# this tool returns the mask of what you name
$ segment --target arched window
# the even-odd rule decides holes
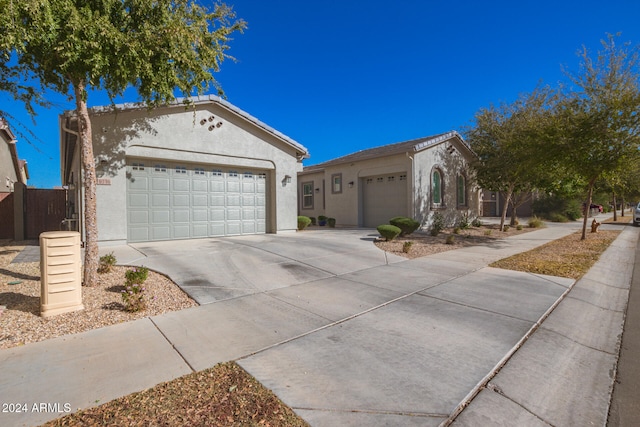
[[[466,185],[466,181],[465,177],[461,174],[457,176],[457,202],[458,206],[466,206],[467,204]]]
[[[440,171],[434,168],[432,175],[432,205],[441,205],[443,200],[442,183],[442,176]]]

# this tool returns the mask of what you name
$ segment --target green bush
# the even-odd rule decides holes
[[[471,223],[467,214],[464,214],[458,224],[458,227],[461,229],[465,230],[471,227]]]
[[[516,228],[518,229],[516,230],[522,230],[523,228],[524,227],[520,224],[518,224]]]
[[[403,249],[402,247],[403,253],[409,253],[412,247],[414,242],[412,241],[405,241],[403,244]]]
[[[430,234],[433,236],[437,236],[445,227],[444,218],[442,214],[438,212],[436,212],[433,216],[433,220],[432,222]]]
[[[411,218],[405,217],[395,217],[391,219],[390,218],[389,223],[401,229],[400,237],[412,234],[415,231],[420,227],[420,223]]]
[[[478,228],[482,226],[482,222],[479,217],[476,217],[472,222],[472,226]]]
[[[557,212],[554,212],[549,215],[549,217],[550,221],[554,222],[558,222],[563,223],[567,222],[570,220],[566,216],[562,214]]]
[[[302,230],[306,228],[308,225],[312,223],[312,219],[306,216],[298,216],[297,219],[297,224],[298,230]]]
[[[98,273],[106,273],[110,272],[112,268],[116,263],[117,262],[116,258],[113,253],[114,252],[109,253],[109,254],[102,256],[99,258],[99,262]]]
[[[453,233],[457,235],[458,233],[459,235],[461,231],[460,227],[456,227],[453,229]]]
[[[448,235],[446,239],[445,243],[450,245],[455,243],[455,237],[452,235]]]
[[[503,224],[503,231],[506,232],[510,229],[510,226],[505,224],[504,226]]]
[[[531,228],[539,228],[543,226],[544,225],[542,219],[541,221],[538,217],[534,216],[535,217],[530,218],[528,222],[528,226]]]
[[[147,279],[148,275],[148,268],[144,267],[135,267],[130,269],[125,272],[126,285],[137,284],[142,284]]]
[[[377,231],[379,232],[381,236],[385,238],[386,241],[391,241],[395,239],[401,232],[400,228],[393,225],[385,224],[384,224],[377,227]]]
[[[328,217],[327,222],[330,228],[335,228],[336,223],[336,219],[334,218],[329,218]]]
[[[123,301],[126,311],[135,312],[143,310],[146,308],[146,303],[144,299],[145,287],[144,289],[143,284],[146,280],[148,276],[148,269],[145,267],[135,267],[126,271],[125,276],[126,281],[125,286],[125,290],[122,291],[122,295]]]
[[[311,225],[313,225],[313,226],[317,225],[316,218],[314,217],[309,217],[311,221]]]

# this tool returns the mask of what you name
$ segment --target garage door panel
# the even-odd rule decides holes
[[[208,213],[206,209],[195,209],[190,212],[192,212],[192,216],[191,218],[192,222],[208,222]]]
[[[144,210],[146,211],[129,211],[128,219],[130,224],[148,224],[149,220],[149,216],[148,211]]]
[[[151,194],[151,208],[166,208],[170,207],[170,199],[169,194]]]
[[[227,216],[226,214],[226,219],[231,221],[236,220],[240,220],[241,218],[241,209],[237,208],[229,208],[226,210]]]
[[[152,191],[168,191],[170,187],[170,182],[168,177],[154,177],[151,181],[152,185],[151,188]]]
[[[266,174],[241,170],[222,169],[205,165],[189,166],[169,163],[140,169],[139,164],[128,165],[129,178],[127,181],[128,241],[145,241],[179,239],[199,237],[263,233],[266,229]]]
[[[209,236],[209,228],[207,223],[206,222],[202,224],[192,224],[191,229],[191,236],[200,238]]]
[[[207,180],[199,179],[193,179],[192,182],[192,191],[195,192],[201,192],[206,193],[208,190],[209,184]]]
[[[149,241],[150,240],[170,240],[171,238],[171,230],[169,226],[165,226],[152,226],[151,229],[151,233]]]
[[[129,189],[132,190],[148,191],[149,179],[145,176],[134,176],[130,178],[129,183]]]
[[[227,221],[225,225],[225,234],[228,235],[237,235],[242,234],[241,231],[241,226],[240,222],[237,222]]]
[[[190,211],[188,210],[173,210],[172,213],[172,222],[175,223],[189,223],[190,219]]]
[[[169,223],[170,221],[170,211],[168,210],[158,211],[160,210],[155,210],[151,212],[151,220],[153,224],[160,224]]]
[[[175,191],[189,192],[190,190],[190,180],[185,178],[179,178],[173,177],[172,182],[172,190]]]
[[[401,176],[406,177],[406,173],[402,173],[382,175],[364,178],[362,182],[363,194],[363,218],[364,226],[369,227],[375,227],[382,224],[387,224],[389,220],[395,216],[407,216],[407,184],[406,179],[400,179]]]
[[[187,239],[191,237],[190,232],[190,225],[184,224],[186,225],[173,225],[172,230],[172,239]]]
[[[127,198],[128,200],[128,205],[133,208],[147,208],[149,205],[149,194],[130,193]]]

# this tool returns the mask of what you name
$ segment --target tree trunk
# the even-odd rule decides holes
[[[625,206],[626,202],[624,196],[623,196],[621,200],[621,217],[624,217],[625,215]]]
[[[512,198],[513,190],[510,186],[505,194],[505,201],[503,206],[502,209],[500,225],[500,231],[504,231],[504,225],[506,218],[507,211],[510,204],[511,196]]]
[[[84,272],[84,280],[83,285],[88,286],[94,286],[97,282],[97,272],[99,260],[98,247],[97,211],[96,194],[96,181],[95,160],[93,152],[92,139],[92,130],[86,102],[85,86],[85,82],[79,82],[74,88],[75,92],[76,110],[78,121],[78,131],[80,142],[81,157],[83,168],[84,210],[85,249]]]
[[[593,188],[595,184],[596,178],[594,178],[589,182],[588,189],[588,195],[584,211],[583,227],[582,228],[581,240],[586,240],[586,234],[588,215],[591,206],[592,198]]]
[[[617,221],[617,205],[616,196],[615,192],[612,192],[613,206],[613,220],[616,221]]]
[[[511,203],[511,209],[510,222],[510,226],[512,226],[513,227],[518,225],[517,210],[517,206],[514,205],[516,204]]]

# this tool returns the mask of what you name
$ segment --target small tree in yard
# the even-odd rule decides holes
[[[245,29],[244,21],[235,19],[233,11],[224,4],[217,4],[211,11],[194,0],[100,0],[96,1],[64,0],[32,0],[28,1],[0,0],[0,88],[27,102],[28,108],[38,90],[23,83],[32,79],[45,88],[52,89],[75,100],[84,179],[86,249],[84,267],[84,284],[90,286],[97,282],[98,258],[96,204],[96,178],[91,125],[87,106],[89,89],[104,89],[111,100],[120,95],[130,86],[136,89],[142,101],[152,108],[174,100],[176,89],[183,95],[203,94],[212,86],[221,91],[213,75],[225,58],[231,33]]]
[[[577,90],[566,94],[557,111],[557,136],[548,148],[550,153],[561,159],[571,172],[586,182],[586,209],[591,205],[594,187],[597,181],[609,174],[623,173],[625,167],[638,161],[638,151],[640,147],[640,61],[638,48],[618,47],[615,42],[615,37],[610,35],[602,44],[603,49],[594,61],[584,47],[581,52],[582,63],[580,73],[567,75]],[[587,216],[585,211],[583,222],[582,239],[586,239]]]
[[[503,230],[508,206],[516,204],[513,199],[515,195],[527,193],[533,190],[538,182],[542,181],[542,176],[550,170],[544,166],[546,156],[541,142],[551,115],[549,106],[555,101],[555,93],[547,88],[540,88],[530,94],[522,95],[516,102],[482,109],[475,116],[475,125],[464,133],[466,140],[477,155],[477,159],[473,164],[480,187],[493,191],[499,191],[504,195],[505,201],[501,215],[500,229]]]

